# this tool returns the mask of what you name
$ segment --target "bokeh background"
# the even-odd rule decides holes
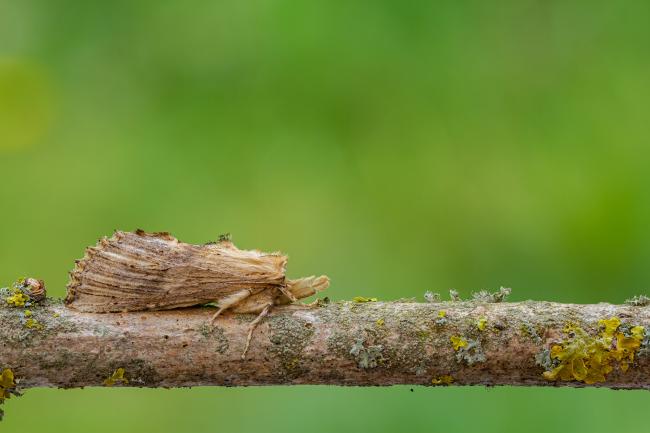
[[[650,278],[650,132],[647,120],[650,113],[650,3],[641,1],[459,1],[333,0],[313,3],[282,0],[167,1],[0,0],[0,281],[5,285],[23,274],[44,278],[52,295],[63,296],[68,272],[85,247],[115,229],[167,230],[188,242],[207,242],[228,231],[240,247],[287,251],[291,277],[326,272],[334,281],[327,294],[334,299],[420,297],[427,290],[458,289],[464,297],[483,288],[513,287],[512,300],[543,299],[581,303],[624,300],[647,289]],[[282,432],[575,431],[605,432],[650,431],[650,425],[640,422],[650,403],[650,393],[600,390],[499,388],[389,388],[275,387],[239,389],[143,390],[136,389],[30,390],[23,398],[8,400],[2,430],[21,432]]]

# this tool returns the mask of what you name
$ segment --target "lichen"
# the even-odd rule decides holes
[[[650,335],[646,333],[642,341],[637,355],[640,357],[644,357],[650,355]]]
[[[140,358],[128,359],[111,361],[107,366],[105,370],[112,371],[118,371],[120,368],[124,370],[124,378],[127,379],[130,386],[143,386],[152,387],[157,385],[161,382],[162,378],[151,362]],[[70,379],[74,382],[79,383],[87,383],[92,379],[88,377],[77,376]],[[77,354],[72,354],[73,358]]]
[[[426,291],[424,295],[424,298],[426,302],[431,303],[437,303],[441,301],[441,297],[439,293],[432,292],[430,291]]]
[[[443,326],[443,325],[447,324],[448,320],[447,318],[447,314],[445,310],[441,310],[439,311],[438,312],[437,317],[434,321],[435,324],[439,326]]]
[[[20,278],[12,284],[12,288],[2,288],[2,296],[5,298],[6,304],[12,307],[23,308],[27,306],[31,306],[45,298],[45,287],[43,281],[32,278]]]
[[[37,330],[43,330],[44,328],[43,324],[42,324],[34,317],[33,316],[33,312],[27,309],[23,311],[23,324],[25,328]]]
[[[357,296],[353,298],[353,302],[358,303],[377,302],[378,300],[378,298],[374,298],[367,297]]]
[[[459,295],[458,291],[457,291],[454,289],[450,289],[449,292],[450,297],[451,301],[455,302],[459,302],[462,301],[462,300]]]
[[[129,383],[128,379],[125,376],[125,369],[121,367],[115,370],[112,374],[103,381],[104,386],[108,387],[112,387],[116,384],[123,384],[125,385]]]
[[[431,382],[434,385],[449,385],[453,383],[454,382],[454,378],[450,375],[443,375],[438,377],[434,377]]]
[[[474,364],[486,361],[486,357],[480,339],[468,339],[465,344],[458,349],[456,353],[456,361],[459,363],[463,362],[470,366]]]
[[[649,297],[645,295],[637,295],[632,298],[625,301],[626,304],[634,306],[645,306],[650,305],[650,297]]]
[[[533,341],[538,344],[542,342],[542,340],[537,331],[534,325],[528,322],[529,321],[524,321],[521,325],[520,330],[522,334],[523,335],[529,338]]]
[[[42,324],[35,319],[30,317],[26,319],[24,324],[25,328],[37,330],[41,330],[45,327]]]
[[[500,287],[498,291],[492,293],[486,290],[482,290],[478,292],[472,294],[472,300],[474,301],[490,303],[497,303],[505,301],[508,295],[510,295],[512,290],[509,288]]]
[[[374,345],[364,346],[365,340],[364,338],[359,338],[354,344],[349,352],[356,360],[359,368],[366,369],[370,369],[375,368],[383,363],[384,359],[382,355],[383,347],[382,345]]]
[[[17,388],[17,384],[12,370],[8,368],[5,368],[0,375],[0,405],[4,403],[5,399],[9,399],[12,395],[19,396],[21,395]],[[4,415],[4,411],[0,408],[0,419],[1,421]]]
[[[550,370],[554,367],[556,363],[551,359],[550,353],[551,353],[549,349],[546,348],[541,351],[535,355],[535,359],[536,365],[540,366],[546,370]]]
[[[230,242],[232,241],[232,237],[231,233],[223,233],[225,234],[220,234],[218,237],[217,242]]]
[[[281,374],[289,379],[300,375],[303,369],[301,363],[303,350],[305,349],[314,333],[314,327],[304,319],[293,316],[281,315],[270,317],[269,324],[271,333],[269,339],[272,344],[270,351],[279,359],[281,367]]]
[[[6,303],[11,306],[20,308],[25,306],[29,301],[29,297],[16,288],[11,291],[12,295],[6,298]]]
[[[222,328],[217,326],[213,326],[207,323],[205,323],[199,328],[199,332],[205,340],[214,340],[216,344],[215,345],[215,352],[223,354],[227,351],[229,347],[229,343]]]
[[[483,331],[486,329],[487,323],[487,318],[485,317],[481,317],[477,320],[476,325],[477,329],[482,332]]]
[[[465,339],[461,336],[452,336],[451,335],[450,340],[455,351],[457,351],[462,348],[467,346],[468,344],[467,340]]]
[[[385,323],[385,320],[383,318],[379,318],[381,319],[376,320],[375,325],[379,327],[383,327]]]
[[[613,317],[609,319],[603,319],[598,322],[600,329],[599,335],[593,336],[577,325],[568,322],[563,331],[568,336],[565,340],[552,346],[548,352],[549,362],[539,357],[538,364],[550,364],[551,368],[543,373],[543,377],[550,381],[562,380],[569,381],[573,380],[590,384],[606,381],[607,375],[617,366],[622,372],[626,372],[632,364],[645,336],[645,329],[641,326],[622,325],[619,317]]]

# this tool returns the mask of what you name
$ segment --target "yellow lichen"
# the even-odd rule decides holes
[[[384,326],[385,322],[383,318],[381,318],[376,321],[376,325],[380,327]]]
[[[10,305],[16,307],[24,307],[27,302],[31,299],[26,295],[19,289],[15,288],[12,293],[12,295],[6,298],[6,302]]]
[[[432,380],[432,384],[435,385],[449,385],[454,382],[454,380],[452,376],[448,375],[443,375],[437,378],[435,376]]]
[[[617,363],[621,371],[626,372],[634,360],[634,355],[638,350],[645,335],[645,329],[641,326],[634,326],[625,331],[621,329],[621,322],[618,317],[598,321],[602,329],[600,333],[596,336],[589,335],[586,331],[574,324],[567,324],[563,330],[569,337],[560,343],[552,346],[550,350],[550,359],[556,363],[555,367],[543,373],[543,377],[550,381],[559,380],[567,381],[575,380],[590,384],[605,381],[607,376]]]
[[[457,351],[461,348],[465,347],[469,344],[468,343],[463,337],[459,336],[451,336],[450,339],[452,344],[455,351]]]
[[[103,382],[105,386],[110,387],[116,384],[117,383],[128,384],[129,382],[124,376],[125,372],[125,368],[118,368],[113,374],[106,379]]]
[[[479,331],[483,331],[486,329],[487,323],[487,318],[483,317],[479,318],[476,324],[477,328]]]
[[[445,318],[446,316],[446,311],[444,310],[440,310],[438,313],[438,317],[441,318]]]
[[[31,317],[29,317],[25,322],[24,326],[30,329],[41,330],[43,329],[43,325],[35,319]]]
[[[645,337],[645,328],[642,326],[635,326],[630,329],[630,332],[632,336],[632,337],[640,341]]]
[[[610,344],[615,333],[621,323],[620,319],[616,317],[611,317],[613,318],[599,320],[598,324],[604,328],[603,332],[601,334]]]
[[[11,391],[15,389],[16,385],[13,373],[11,369],[4,369],[0,376],[0,403],[11,396]]]
[[[371,298],[359,296],[357,296],[353,298],[353,302],[357,303],[376,302],[378,301],[378,298]]]

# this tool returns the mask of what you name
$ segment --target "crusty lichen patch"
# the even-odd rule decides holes
[[[129,383],[128,379],[125,376],[125,369],[121,367],[118,368],[109,376],[103,381],[104,386],[111,387],[117,384],[123,384],[125,385]]]
[[[478,339],[470,339],[466,340],[464,345],[459,348],[456,352],[456,361],[459,363],[463,362],[470,366],[474,364],[486,361],[486,357],[482,347],[481,340],[477,338]]]
[[[467,340],[461,336],[452,336],[451,335],[450,340],[455,351],[457,351],[464,347],[466,347],[468,344]]]
[[[551,347],[549,351],[538,357],[537,362],[542,365],[546,362],[550,368],[543,373],[543,377],[550,381],[577,381],[591,384],[606,381],[608,374],[617,366],[622,372],[626,372],[632,364],[645,336],[645,329],[641,326],[622,325],[618,316],[598,321],[600,332],[595,336],[591,335],[579,326],[571,323],[567,324],[564,329],[567,338]],[[547,354],[548,361],[543,360]]]
[[[222,354],[226,352],[229,347],[229,343],[222,328],[217,326],[213,326],[205,322],[199,329],[200,334],[207,340],[215,341],[215,352]]]
[[[445,310],[441,310],[439,311],[438,312],[437,317],[434,321],[435,324],[439,326],[444,326],[448,321],[447,317],[447,313]]]
[[[520,330],[521,334],[529,338],[534,342],[538,344],[542,342],[542,340],[537,331],[535,325],[526,320],[521,324]]]
[[[354,357],[357,362],[359,368],[366,369],[371,369],[383,364],[384,360],[382,355],[383,347],[382,345],[370,345],[364,346],[365,339],[359,338],[352,347],[349,353]]]
[[[19,396],[21,395],[17,388],[17,384],[12,370],[8,368],[5,368],[0,375],[0,405],[3,404],[5,399],[9,399],[12,395]],[[4,411],[0,408],[0,421],[4,415]]]
[[[358,303],[377,302],[379,298],[371,297],[356,296],[353,298],[353,302]]]
[[[310,322],[298,317],[280,314],[271,317],[269,321],[270,331],[270,341],[272,344],[270,351],[279,359],[281,367],[282,375],[287,378],[291,378],[299,376],[302,371],[301,365],[302,359],[302,352],[309,342],[314,333],[314,328]]]
[[[37,280],[33,278],[20,278],[12,284],[11,288],[2,288],[0,296],[2,296],[5,300],[7,305],[14,307],[21,308],[33,305],[42,300],[45,299],[45,286],[42,280]]]
[[[454,378],[450,375],[442,375],[438,377],[434,377],[431,382],[434,385],[449,385],[453,383],[454,382]]]

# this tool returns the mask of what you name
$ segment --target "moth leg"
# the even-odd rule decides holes
[[[298,298],[293,294],[290,287],[288,286],[279,286],[278,288],[282,294],[283,294],[292,302],[297,302]]]
[[[253,294],[251,290],[247,289],[242,290],[234,293],[229,296],[222,301],[219,302],[219,308],[217,312],[213,315],[210,321],[213,326],[218,317],[226,310],[234,305],[239,303]]]
[[[241,356],[242,359],[245,359],[246,354],[249,348],[253,333],[256,328],[263,318],[267,316],[273,304],[269,302],[264,308],[260,314],[250,323],[249,330],[244,350]]]

